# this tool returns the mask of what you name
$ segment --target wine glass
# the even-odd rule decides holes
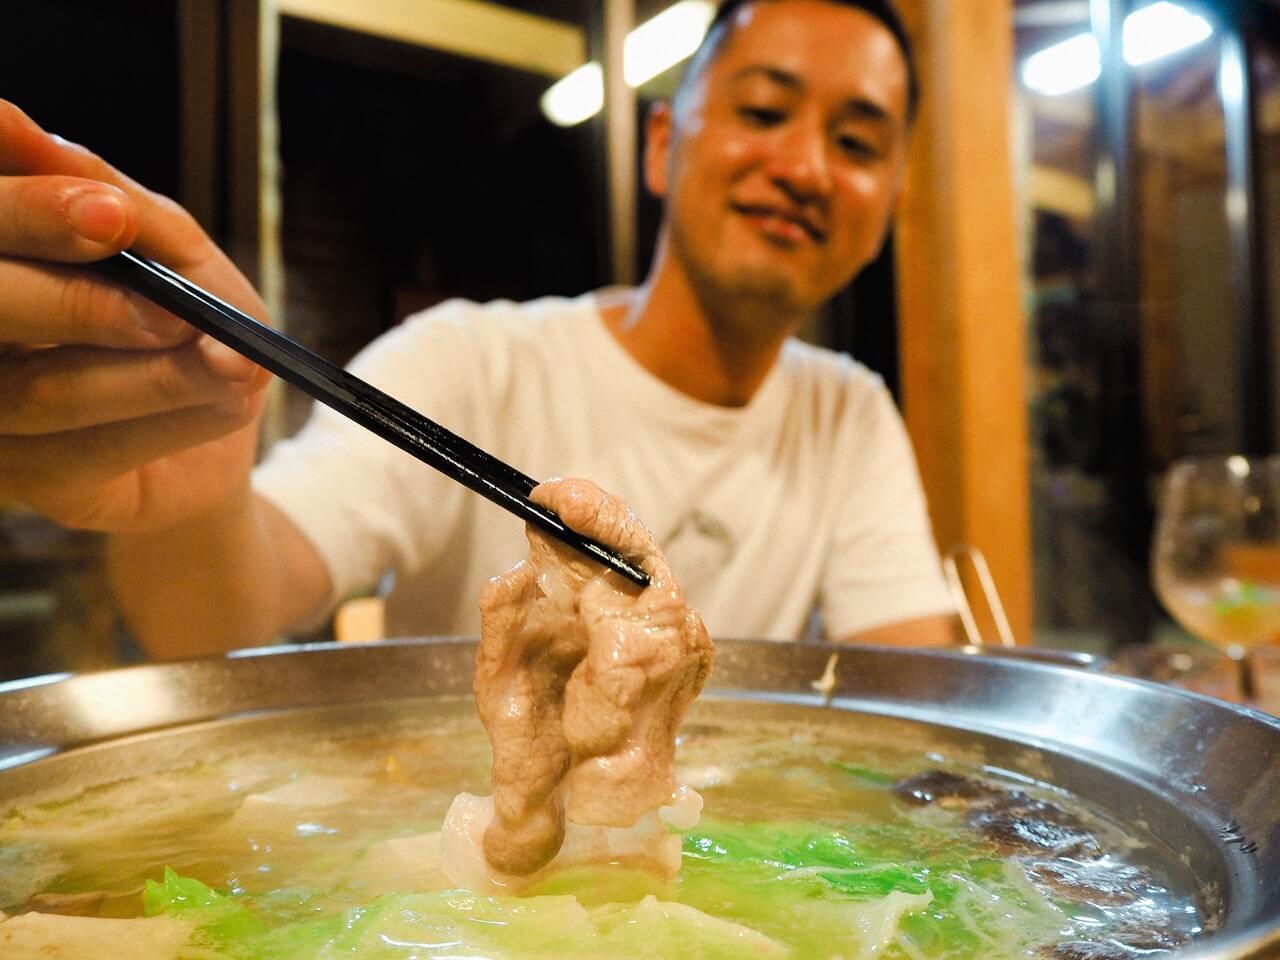
[[[1236,456],[1186,458],[1175,463],[1166,477],[1158,513],[1153,550],[1152,574],[1156,592],[1169,613],[1189,632],[1219,648],[1238,663],[1242,695],[1251,700],[1254,694],[1248,651],[1280,638],[1280,457]]]

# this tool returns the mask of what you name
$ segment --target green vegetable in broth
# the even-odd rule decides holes
[[[196,881],[167,871],[163,883],[148,883],[148,913],[167,913],[196,923],[193,944],[211,956],[248,960],[307,960],[311,958],[458,957],[592,957],[717,958],[840,955],[852,960],[876,954],[893,939],[902,914],[928,905],[929,895],[894,894],[860,903],[831,901],[824,908],[803,897],[786,897],[766,910],[773,925],[804,926],[810,943],[788,945],[744,923],[710,915],[686,903],[645,896],[638,900],[587,907],[573,894],[488,898],[457,890],[418,894],[396,894],[326,917],[268,927],[252,898],[221,895]],[[587,883],[590,871],[584,871],[577,879]]]
[[[680,903],[661,902],[649,895],[634,903],[609,904],[587,909],[574,896],[484,897],[460,891],[391,895],[335,915],[266,929],[248,905],[204,887],[199,895],[190,895],[200,884],[168,872],[164,883],[148,886],[149,908],[196,920],[195,940],[203,948],[236,960],[298,960],[335,957],[356,958],[460,956],[515,957],[610,956],[695,957],[788,956],[788,949],[746,928],[700,913]]]
[[[905,896],[921,898],[901,917],[884,957],[912,957],[923,946],[930,958],[971,958],[1015,955],[1016,951],[1053,940],[1064,922],[1062,911],[1028,885],[1018,872],[1011,872],[982,845],[955,838],[941,844],[918,829],[857,825],[835,830],[818,830],[813,823],[719,824],[709,820],[686,840],[686,862],[679,881],[681,899],[707,911],[739,920],[796,945],[798,956],[825,956],[840,953],[842,930],[853,908]],[[974,902],[991,904],[998,916],[990,916]],[[993,953],[990,948],[997,944],[1011,953]]]
[[[586,868],[565,872],[530,897],[480,897],[460,890],[396,894],[313,919],[279,921],[280,898],[221,894],[196,880],[166,870],[163,882],[148,882],[144,898],[148,915],[163,913],[196,922],[195,945],[235,960],[459,956],[512,957],[609,956],[679,958],[769,956],[914,957],[963,959],[989,957],[997,944],[1009,956],[1052,938],[1063,922],[1063,913],[975,845],[959,844],[912,858],[904,853],[913,840],[909,831],[878,829],[823,831],[804,823],[709,824],[685,839],[686,867],[670,889],[654,891],[652,876],[638,871]],[[307,902],[324,900],[297,890],[285,905],[292,916],[306,915]]]

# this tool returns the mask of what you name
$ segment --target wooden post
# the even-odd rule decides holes
[[[211,236],[218,237],[220,231],[219,210],[220,165],[219,161],[220,93],[222,74],[220,47],[222,9],[218,5],[201,0],[179,0],[177,7],[179,44],[178,71],[180,99],[179,122],[180,134],[178,191],[177,198]]]
[[[624,80],[623,53],[625,38],[635,24],[634,0],[604,0],[604,71],[608,210],[610,229],[611,283],[627,286],[635,282],[636,193],[637,171],[636,148],[636,95]]]
[[[1012,0],[901,0],[901,9],[917,43],[923,96],[897,232],[903,402],[941,550],[966,542],[985,553],[1017,640],[1032,643],[1032,616],[1025,324],[1011,145],[1013,62]],[[995,633],[979,609],[979,624],[990,639]]]
[[[1140,348],[1142,356],[1142,404],[1144,413],[1145,461],[1149,469],[1161,469],[1179,454],[1180,424],[1180,338],[1176,309],[1177,279],[1173,272],[1176,250],[1175,221],[1170,201],[1174,188],[1172,169],[1178,159],[1160,150],[1148,147],[1135,158],[1140,193],[1144,201],[1139,208],[1140,300]],[[1185,116],[1168,115],[1160,103],[1140,103],[1140,128],[1162,130],[1177,122],[1188,123]],[[1169,142],[1157,135],[1146,138],[1146,144]]]

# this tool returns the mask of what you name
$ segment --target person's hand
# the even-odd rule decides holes
[[[111,531],[153,529],[209,510],[247,487],[267,373],[139,296],[107,283],[81,265],[129,248],[166,265],[256,317],[265,319],[265,307],[250,285],[184,209],[138,185],[83,148],[46,133],[12,104],[0,100],[0,498],[23,502],[66,526]]]

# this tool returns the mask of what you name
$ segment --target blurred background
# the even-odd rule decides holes
[[[1274,453],[1280,436],[1280,342],[1273,328],[1280,314],[1280,3],[1084,0],[965,0],[966,20],[922,0],[901,5],[920,42],[925,91],[917,170],[898,238],[803,335],[853,355],[881,373],[907,411],[943,550],[962,540],[983,546],[1021,642],[1112,653],[1180,632],[1158,606],[1150,584],[1150,546],[1157,489],[1170,462],[1189,453]],[[52,131],[86,144],[143,183],[185,204],[259,285],[280,327],[337,363],[413,312],[452,296],[525,298],[637,281],[645,272],[660,210],[636,183],[644,110],[672,90],[682,62],[711,15],[707,3],[657,0],[115,0],[46,0],[9,9],[0,43],[0,91]],[[0,502],[0,680],[51,671],[101,668],[136,657],[103,582],[101,538],[62,529]],[[945,255],[931,270],[969,278],[977,268],[1015,307],[937,321],[921,301],[918,263],[945,217],[1008,220],[1011,256],[994,266]],[[983,440],[931,439],[930,408],[951,390],[981,390]],[[1007,167],[953,172],[974,158],[933,147],[990,130]],[[300,428],[308,401],[281,388],[268,415],[268,443]],[[918,183],[980,184],[986,212],[946,211],[946,196]],[[963,331],[992,331],[1007,364],[992,373],[987,349]],[[980,505],[995,477],[1022,492],[999,508]],[[622,40],[650,25],[654,53]]]

